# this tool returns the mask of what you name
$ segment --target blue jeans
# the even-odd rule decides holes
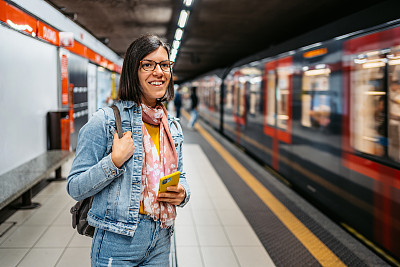
[[[198,111],[195,109],[193,109],[191,113],[190,121],[189,122],[188,127],[193,128],[196,121],[197,121],[198,115]]]
[[[169,267],[170,239],[173,232],[173,228],[161,229],[159,220],[156,222],[148,216],[139,214],[139,221],[138,226],[133,237],[122,235],[96,228],[92,243],[91,260],[91,266],[131,266],[162,266]]]

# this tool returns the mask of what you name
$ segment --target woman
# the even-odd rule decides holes
[[[88,214],[88,223],[96,228],[92,243],[91,266],[169,266],[170,237],[173,233],[174,221],[176,215],[175,206],[184,206],[189,200],[190,192],[182,165],[182,145],[183,139],[182,130],[177,120],[169,115],[161,102],[173,98],[172,66],[173,62],[169,61],[169,47],[156,36],[146,35],[134,41],[128,49],[124,61],[120,80],[119,100],[116,104],[121,114],[123,137],[118,139],[113,111],[108,107],[97,111],[79,133],[78,143],[76,154],[68,180],[67,187],[68,193],[78,201],[94,195],[92,207]],[[177,170],[181,172],[179,185],[168,187],[168,191],[157,196],[159,179]]]

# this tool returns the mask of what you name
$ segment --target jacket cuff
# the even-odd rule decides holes
[[[123,173],[124,173],[126,169],[124,165],[120,168],[117,168],[114,164],[111,159],[111,153],[101,160],[103,161],[102,162],[101,165],[104,172],[108,178],[114,178],[119,176]]]
[[[190,198],[191,192],[190,194],[190,190],[188,186],[185,185],[187,184],[182,184],[183,188],[184,186],[185,192],[185,199],[178,205],[176,206],[180,207],[184,207],[186,205]]]

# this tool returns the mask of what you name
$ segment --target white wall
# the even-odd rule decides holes
[[[37,40],[0,25],[0,119],[0,175],[46,151],[47,146],[46,115],[48,111],[57,110],[57,70],[58,66],[57,59],[58,55],[56,47]]]

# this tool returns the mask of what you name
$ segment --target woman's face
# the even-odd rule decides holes
[[[144,70],[142,66],[142,62],[140,66],[139,65],[138,77],[143,90],[142,103],[152,107],[156,106],[156,100],[163,97],[167,90],[171,77],[171,72],[164,72],[161,68],[159,64],[157,64],[154,70]],[[168,54],[165,48],[161,47],[155,50],[143,58],[142,61],[150,60],[158,63],[164,61],[168,61]]]

